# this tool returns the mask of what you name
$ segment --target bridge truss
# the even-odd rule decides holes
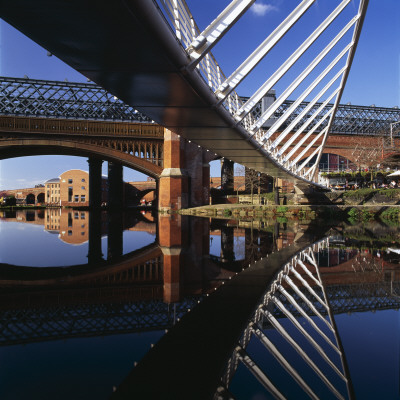
[[[24,78],[0,77],[0,115],[66,119],[90,120],[155,123],[150,118],[136,110],[94,83],[83,83],[41,80]],[[400,121],[400,108],[392,108],[343,104],[339,104],[336,114],[330,129],[330,134],[367,135],[380,135],[384,132],[390,134],[390,124]],[[309,102],[301,102],[278,130],[283,130],[308,108]],[[295,102],[291,100],[285,100],[272,115],[270,120],[279,120]],[[260,118],[262,114],[262,103],[260,100],[251,111],[254,119]],[[305,129],[306,133],[315,126],[322,117],[317,115],[315,120]],[[306,120],[305,116],[293,127],[293,131],[297,131]],[[324,120],[316,130],[316,134],[326,128],[328,121]],[[322,105],[317,102],[311,109],[312,114]],[[241,103],[246,103],[250,97],[240,97]],[[326,106],[327,111],[332,108],[334,104],[330,103]],[[393,136],[400,137],[399,131],[395,131]]]
[[[230,76],[226,77],[210,51],[227,32],[253,4],[255,0],[233,0],[208,27],[201,32],[184,0],[161,0],[168,18],[191,60],[187,68],[197,69],[219,100],[235,119],[236,123],[244,127],[249,137],[255,139],[259,146],[283,168],[298,176],[311,180],[315,179],[320,158],[333,122],[348,77],[369,0],[360,0],[358,10],[355,15],[342,21],[336,29],[337,33],[323,49],[294,79],[290,80],[280,96],[256,118],[252,111],[260,101],[286,74],[322,34],[326,33],[331,25],[340,19],[351,0],[346,0],[335,2],[336,7],[304,41],[300,42],[296,50],[285,59],[282,63],[247,101],[243,102],[235,91],[239,85],[251,72],[288,33],[297,22],[301,20],[315,1],[311,0],[303,0],[287,17],[240,65]],[[284,108],[280,107],[299,86],[302,91],[295,101]],[[329,63],[310,83],[307,78],[315,72],[322,61]],[[314,97],[300,112],[295,112],[299,106],[312,92]],[[303,158],[312,147],[317,147],[303,162]],[[265,130],[265,125],[275,115],[275,119]],[[315,161],[312,167],[306,167],[314,157]],[[317,129],[321,130],[315,137],[311,136]],[[278,117],[275,113],[280,108],[281,113]],[[291,134],[296,126],[296,134]],[[338,46],[342,51],[337,53]],[[304,143],[305,149],[300,149]]]
[[[233,352],[214,398],[218,400],[234,398],[229,388],[241,363],[264,387],[275,399],[285,399],[288,392],[284,387],[278,387],[277,383],[283,383],[279,377],[284,374],[295,381],[299,391],[289,397],[301,397],[304,393],[315,399],[321,398],[321,393],[326,392],[322,397],[331,396],[339,399],[354,398],[354,394],[345,355],[333,315],[348,312],[360,312],[368,310],[393,309],[400,309],[400,282],[381,282],[325,286],[322,281],[315,253],[329,247],[329,237],[312,245],[295,256],[283,267],[270,285]],[[303,374],[308,368],[312,371],[312,375],[308,372]]]
[[[94,83],[84,83],[38,80],[40,79],[0,77],[0,115],[67,119],[113,121],[155,123],[150,118],[136,110]],[[400,109],[396,107],[392,108],[385,107],[365,106],[346,104],[339,104],[337,111],[330,130],[330,134],[361,135],[380,135],[384,132],[390,134],[390,124],[400,121]],[[301,114],[310,102],[301,102],[278,130],[283,130]],[[272,115],[271,120],[278,120],[295,102],[291,100],[285,100]],[[258,119],[262,114],[262,104],[260,100],[254,107],[252,111],[253,118]],[[319,121],[322,117],[317,115],[315,121],[311,123],[305,131],[309,132]],[[317,134],[326,127],[328,122],[324,120],[316,130]],[[296,132],[307,119],[303,119],[292,128]],[[322,104],[317,103],[312,106],[311,110],[313,114]],[[244,104],[248,101],[250,97],[239,97]],[[332,102],[326,106],[327,111],[334,106]],[[399,137],[400,133],[395,131],[394,136]]]

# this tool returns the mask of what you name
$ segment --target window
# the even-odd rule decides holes
[[[79,219],[79,212],[75,212],[74,217],[74,219]]]
[[[81,195],[81,202],[85,202],[86,200],[86,196],[85,195]]]
[[[85,190],[85,186],[82,186],[81,189],[84,190]]]
[[[70,211],[68,214],[68,227],[72,227],[72,214]]]
[[[68,230],[68,236],[72,236],[72,230]]]
[[[73,188],[72,187],[68,187],[68,202],[72,202],[73,190]]]
[[[85,219],[85,214],[83,211],[81,214],[81,219]]]
[[[68,183],[71,184],[73,183],[73,179],[68,179]]]
[[[82,177],[81,182],[85,182],[85,178],[83,178]]]
[[[74,197],[74,201],[77,202],[79,202],[79,195],[75,195]]]

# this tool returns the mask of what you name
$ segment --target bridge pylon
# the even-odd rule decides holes
[[[183,162],[183,156],[181,150],[181,141],[180,137],[169,130],[165,128],[164,137],[164,167],[159,180],[159,210],[164,211],[174,210],[188,207],[188,173],[182,168]]]

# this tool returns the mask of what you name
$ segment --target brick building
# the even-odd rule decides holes
[[[89,176],[88,172],[81,170],[77,170],[73,169],[65,172],[60,175],[60,192],[61,206],[89,206]]]
[[[12,196],[16,198],[18,204],[42,204],[55,207],[65,206],[74,207],[85,207],[89,206],[90,195],[89,194],[89,172],[77,169],[74,169],[63,172],[59,178],[54,178],[47,181],[39,187],[1,191],[0,198],[5,197]],[[150,178],[146,181],[134,182],[127,182],[123,184],[123,190],[124,204],[128,206],[143,204],[147,204],[155,200],[156,181]],[[108,178],[103,176],[101,188],[102,193],[101,198],[102,204],[106,205],[108,200]]]

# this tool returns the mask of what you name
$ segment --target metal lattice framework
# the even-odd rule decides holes
[[[38,80],[26,78],[20,78],[0,77],[0,115],[41,117],[46,118],[56,118],[134,122],[153,122],[149,118],[135,110],[110,94],[98,85],[91,84]],[[346,105],[340,104],[331,127],[331,134],[368,135],[390,134],[390,124],[400,121],[400,109],[370,106]],[[278,130],[283,130],[308,107],[309,102],[301,102]],[[290,100],[285,100],[274,113],[270,120],[278,120],[294,102]],[[262,104],[260,100],[252,110],[253,118],[258,119],[262,113]],[[322,116],[318,116],[305,130],[307,132],[319,122]],[[306,121],[305,117],[292,128],[294,133]],[[326,119],[316,130],[316,134],[327,126]],[[320,107],[321,103],[316,103],[311,109],[312,114]],[[249,97],[240,97],[242,102],[247,102]],[[328,110],[334,106],[331,102],[326,108]],[[399,136],[399,132],[395,130],[394,135]]]
[[[0,114],[5,115],[35,116],[42,117],[76,119],[88,119],[109,121],[154,122],[147,117],[98,86],[90,83],[76,83],[53,81],[0,77]]]
[[[360,0],[358,11],[344,22],[340,23],[333,38],[324,41],[324,47],[306,67],[292,79],[280,96],[265,110],[258,116],[252,111],[266,94],[277,84],[316,41],[329,30],[332,24],[340,20],[350,0],[332,2],[336,7],[309,36],[304,39],[297,47],[247,101],[243,102],[235,91],[238,86],[283,38],[314,4],[316,0],[303,0],[287,17],[240,65],[230,76],[226,77],[210,51],[215,45],[252,5],[255,0],[233,0],[202,32],[198,27],[185,1],[181,0],[160,0],[177,37],[181,42],[191,60],[188,68],[197,69],[219,100],[233,116],[237,123],[244,127],[250,138],[255,138],[261,148],[265,150],[283,168],[304,179],[313,180],[347,79],[369,0]],[[303,91],[293,103],[289,104],[268,128],[264,129],[265,125],[288,98],[298,88]],[[294,110],[311,95],[313,98],[303,110],[296,115]],[[312,146],[317,147],[305,161],[299,162]],[[314,157],[316,161],[311,168],[306,167]],[[296,125],[298,129],[294,135],[288,137]],[[305,148],[298,155],[298,150],[304,144]],[[316,70],[318,75],[311,79]],[[322,71],[320,65],[327,65]],[[285,130],[278,132],[285,125]]]
[[[229,387],[239,364],[243,364],[274,398],[285,399],[283,392],[270,378],[268,373],[258,363],[260,352],[267,352],[276,362],[272,368],[282,368],[296,383],[302,392],[306,393],[311,399],[319,399],[321,394],[327,390],[337,399],[352,398],[352,390],[344,355],[327,295],[323,285],[314,253],[329,245],[329,240],[325,239],[298,253],[282,268],[270,286],[243,334],[233,353],[214,399],[229,398]],[[301,370],[290,362],[294,357],[288,358],[284,356],[288,345],[294,352],[313,372],[312,378],[303,376]],[[251,341],[259,348],[257,357],[247,350]],[[291,327],[277,320],[274,309],[291,323]],[[304,324],[300,323],[293,312],[293,310],[304,319]],[[290,305],[290,309],[281,301],[282,295]],[[305,340],[308,345],[300,344]],[[265,330],[266,324],[270,329]]]
[[[159,300],[117,303],[113,304],[106,303],[98,304],[80,304],[61,306],[6,310],[0,312],[0,346],[5,346],[38,341],[44,341],[77,337],[94,336],[168,329],[191,308],[200,301],[197,297],[187,298],[172,306]]]
[[[391,128],[391,124],[400,121],[400,109],[397,107],[392,108],[371,106],[363,106],[347,104],[340,104],[337,109],[333,122],[330,129],[330,134],[359,135],[390,135]],[[293,112],[288,118],[285,123],[280,126],[278,130],[282,131],[298,117],[308,106],[310,102],[302,102],[297,106]],[[271,121],[278,120],[294,102],[287,100],[279,107],[271,117]],[[307,132],[314,128],[321,119],[323,115],[321,114],[303,131]],[[295,133],[305,123],[307,118],[303,117],[292,129]],[[262,111],[261,101],[253,110],[255,116],[261,115]],[[315,133],[321,132],[327,125],[327,120],[325,120],[316,128]],[[314,113],[321,105],[321,103],[316,103],[309,112]],[[400,136],[399,128],[393,132],[393,136]],[[334,105],[330,103],[326,107],[327,113]]]

